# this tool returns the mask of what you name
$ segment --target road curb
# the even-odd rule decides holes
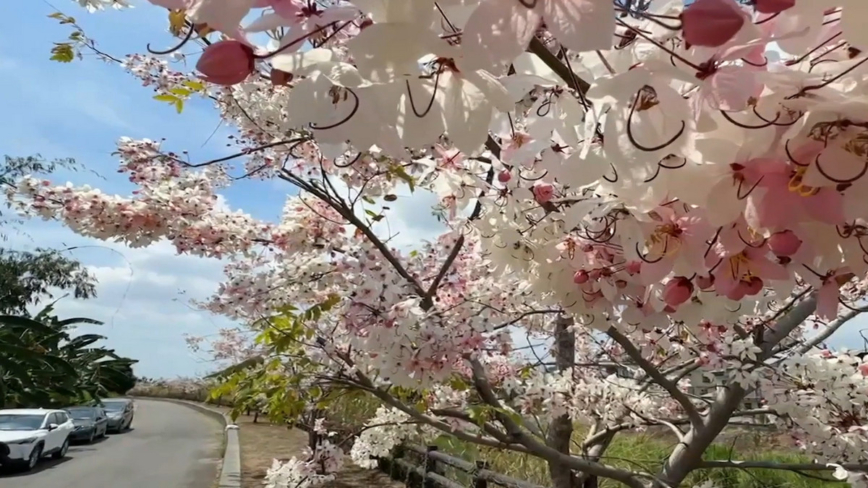
[[[217,488],[241,488],[241,471],[240,448],[238,433],[238,429],[224,429],[225,448],[221,470]],[[221,412],[198,403],[175,399],[152,397],[134,397],[149,400],[163,401],[178,404],[192,408],[217,419],[225,426],[233,424],[232,420]]]

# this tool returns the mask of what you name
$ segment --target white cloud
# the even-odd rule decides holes
[[[23,227],[29,238],[13,234],[4,246],[21,250],[30,250],[36,247],[73,248],[65,253],[81,261],[98,278],[97,297],[89,300],[77,300],[71,297],[62,298],[55,307],[61,317],[85,317],[103,321],[103,326],[83,326],[79,332],[97,333],[107,337],[107,345],[116,348],[119,353],[139,360],[136,370],[137,374],[147,376],[166,376],[191,375],[210,371],[214,367],[188,351],[184,339],[185,334],[208,336],[215,333],[219,328],[234,326],[232,322],[196,309],[190,305],[190,299],[204,299],[214,292],[222,276],[222,263],[216,260],[177,255],[168,242],[161,242],[151,247],[132,249],[116,243],[109,243],[81,237],[55,223],[28,221]]]

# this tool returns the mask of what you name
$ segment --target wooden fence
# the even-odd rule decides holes
[[[547,488],[517,479],[489,470],[486,462],[482,461],[472,462],[440,452],[436,446],[403,445],[397,448],[394,457],[380,460],[380,469],[387,473],[394,479],[405,482],[410,488],[489,488],[495,486],[510,488]],[[449,477],[448,471],[460,473],[465,480],[460,482]]]

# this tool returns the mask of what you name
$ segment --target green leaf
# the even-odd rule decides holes
[[[81,317],[71,318],[56,322],[57,326],[65,327],[71,325],[84,324],[99,325],[103,325],[103,322],[97,320]]]
[[[408,183],[411,192],[415,191],[415,181],[413,177],[406,173],[405,169],[401,166],[396,165],[390,168],[390,173],[393,174]]]
[[[192,90],[198,92],[205,91],[206,88],[204,83],[196,81],[190,80],[186,80],[182,82],[182,85],[186,86]]]
[[[174,102],[178,100],[178,97],[173,95],[167,94],[163,94],[159,95],[155,95],[153,98],[154,100],[166,102],[171,103],[176,103]]]
[[[26,317],[6,315],[0,315],[0,327],[5,326],[12,328],[24,329],[36,332],[42,335],[54,335],[57,331],[50,327],[40,322]]]
[[[50,60],[66,63],[72,62],[75,57],[75,52],[71,44],[65,43],[57,43],[51,50],[52,55],[50,58]]]
[[[177,112],[180,113],[182,112],[184,104],[183,100],[177,96],[172,94],[162,94],[160,95],[156,95],[152,98],[158,101],[166,102],[175,107]]]
[[[193,93],[191,92],[193,91],[183,88],[173,88],[169,90],[169,91],[174,94],[179,96],[180,97],[184,97],[188,96]]]

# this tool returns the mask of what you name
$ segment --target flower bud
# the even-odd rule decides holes
[[[677,307],[689,300],[693,293],[694,289],[692,282],[685,277],[681,276],[673,278],[667,282],[664,288],[662,297],[664,302],[671,307]]]
[[[745,295],[752,296],[756,295],[762,290],[763,286],[763,282],[760,278],[753,276],[749,281],[745,283]]]
[[[791,256],[797,252],[803,242],[790,230],[786,230],[774,234],[769,238],[768,243],[770,250],[777,256]]]
[[[509,171],[507,170],[503,170],[498,173],[497,177],[498,181],[502,183],[506,183],[510,181],[512,177]]]
[[[735,36],[746,22],[746,14],[734,0],[697,0],[682,11],[681,18],[684,39],[689,45],[712,47],[718,47],[723,45]]]
[[[211,83],[225,86],[229,86],[243,82],[254,71],[254,60],[252,48],[236,40],[225,40],[214,43],[206,48],[196,65],[197,70],[202,73],[204,79]]]
[[[581,285],[589,281],[590,277],[588,273],[584,270],[578,270],[574,275],[573,279],[574,283]]]
[[[754,0],[754,7],[757,12],[768,14],[776,14],[795,6],[797,0]]]
[[[535,201],[541,205],[550,201],[554,194],[554,186],[548,183],[538,182],[533,185],[532,190],[531,188]]]

